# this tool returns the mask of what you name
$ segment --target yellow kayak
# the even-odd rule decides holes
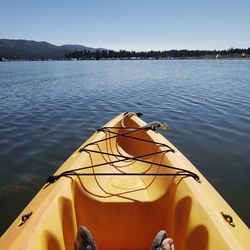
[[[109,250],[126,249],[149,249],[156,233],[161,229],[166,230],[168,234],[174,241],[175,249],[250,249],[250,236],[249,229],[240,218],[197,169],[184,156],[178,149],[159,133],[160,128],[167,129],[164,124],[157,122],[147,124],[139,118],[140,114],[132,113],[123,113],[113,119],[103,127],[99,129],[79,148],[68,159],[47,182],[0,239],[0,249],[72,249],[77,230],[80,225],[87,227],[91,232],[99,249]]]

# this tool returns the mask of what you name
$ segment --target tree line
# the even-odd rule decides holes
[[[217,55],[226,57],[229,56],[240,56],[244,57],[246,55],[250,55],[250,48],[246,49],[235,48],[231,48],[226,50],[187,50],[185,49],[181,50],[177,50],[153,51],[154,50],[148,51],[140,51],[142,52],[133,51],[119,50],[121,51],[107,50],[99,50],[91,51],[87,50],[75,51],[71,53],[66,53],[64,58],[69,59],[73,58],[76,59],[107,59],[112,58],[117,59],[121,58],[126,58],[130,59],[135,58],[145,59],[154,58],[158,59],[165,58],[183,58],[190,57],[188,58],[195,57],[215,56]]]

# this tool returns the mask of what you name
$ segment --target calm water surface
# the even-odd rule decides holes
[[[174,60],[172,61],[83,61],[61,62],[8,62],[0,63],[0,221],[0,234],[2,234],[10,224],[23,209],[44,183],[48,176],[52,174],[82,142],[86,139],[99,127],[118,114],[125,111],[134,111],[144,113],[144,120],[149,121],[160,120],[168,123],[170,129],[166,136],[190,159],[242,218],[250,226],[250,183],[249,179],[250,171],[250,61],[238,61]]]

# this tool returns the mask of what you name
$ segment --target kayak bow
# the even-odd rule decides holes
[[[72,249],[78,226],[83,225],[91,231],[99,249],[149,249],[156,233],[162,229],[166,230],[169,236],[173,238],[176,249],[247,249],[250,245],[250,234],[247,226],[197,169],[179,150],[157,131],[160,128],[167,129],[167,125],[157,122],[147,124],[139,118],[140,114],[134,113],[123,113],[116,117],[94,133],[85,143],[78,148],[47,182],[44,186],[0,239],[1,249]]]

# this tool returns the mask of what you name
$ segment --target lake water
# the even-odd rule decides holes
[[[41,187],[45,181],[68,157],[71,153],[99,127],[118,114],[127,111],[142,112],[147,122],[158,120],[168,123],[170,129],[165,135],[190,159],[241,217],[249,227],[250,223],[250,180],[250,61],[244,60],[235,61],[207,60],[179,60],[159,61],[80,61],[36,62],[6,62],[0,63],[0,221],[0,233],[1,235]]]

